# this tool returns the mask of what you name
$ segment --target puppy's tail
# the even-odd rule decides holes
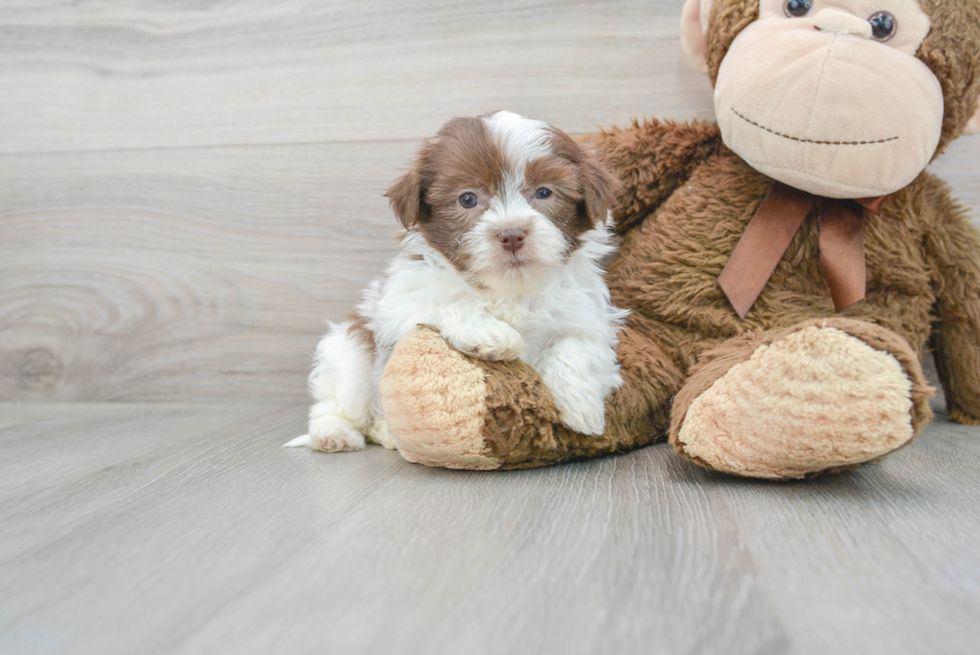
[[[295,438],[281,446],[285,448],[304,447],[311,447],[311,442],[310,438],[308,434]]]

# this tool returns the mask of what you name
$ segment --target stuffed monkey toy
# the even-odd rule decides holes
[[[619,336],[618,355],[625,384],[607,399],[605,432],[600,436],[579,435],[562,424],[548,389],[526,363],[480,361],[455,352],[435,331],[421,327],[399,343],[381,381],[382,403],[394,443],[408,461],[451,468],[500,469],[535,467],[641,447],[666,436],[679,456],[711,470],[778,481],[840,470],[879,458],[910,443],[931,419],[929,387],[921,369],[922,354],[933,349],[951,420],[980,426],[980,236],[943,182],[924,170],[956,137],[980,130],[980,3],[976,0],[687,0],[681,21],[685,51],[714,84],[717,124],[652,120],[584,137],[626,187],[614,215],[623,241],[607,272],[613,302],[631,312]]]

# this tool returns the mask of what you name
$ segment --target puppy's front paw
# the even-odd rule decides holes
[[[570,393],[566,390],[553,390],[553,396],[560,413],[560,419],[566,426],[579,433],[589,435],[601,435],[605,429],[605,406],[602,399],[586,393]]]
[[[500,321],[474,324],[462,325],[449,331],[443,335],[454,348],[467,355],[485,360],[506,361],[517,359],[523,351],[524,343],[522,335],[509,325]]]
[[[309,424],[308,438],[310,447],[324,452],[335,452],[361,450],[367,446],[363,434],[347,421],[339,417],[333,416],[312,417]]]

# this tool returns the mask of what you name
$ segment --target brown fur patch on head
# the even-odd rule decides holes
[[[460,205],[459,198],[464,190],[473,191],[485,202],[501,183],[503,166],[503,156],[483,121],[478,118],[454,118],[444,125],[435,137],[423,144],[411,171],[398,180],[388,192],[394,211],[406,228],[415,228],[422,232],[427,242],[452,262],[457,269],[465,269],[465,255],[460,253],[461,239],[478,217],[485,205],[478,210],[467,210]]]
[[[961,134],[967,123],[977,110],[977,104],[980,97],[980,2],[973,0],[921,0],[922,7],[930,17],[932,24],[930,32],[922,44],[917,55],[934,73],[942,86],[945,108],[942,137],[935,156],[940,155],[947,145]]]
[[[484,189],[492,196],[501,182],[504,165],[504,157],[483,120],[479,118],[454,118],[443,126],[435,138],[427,144],[420,156],[420,169],[425,189],[426,200],[434,209],[444,204],[455,203],[462,188]]]
[[[598,225],[604,223],[620,189],[620,184],[599,161],[595,153],[573,140],[561,130],[551,127],[553,156],[529,162],[526,171],[526,181],[532,190],[539,186],[548,186],[555,194],[552,200],[535,208],[548,217],[572,242],[577,243],[580,236]]]
[[[548,157],[528,162],[525,177],[531,194],[541,187],[546,187],[554,193],[549,199],[541,201],[531,200],[532,207],[551,220],[572,243],[576,243],[579,236],[590,229],[592,225],[578,209],[583,199],[577,167],[573,163],[559,157]]]

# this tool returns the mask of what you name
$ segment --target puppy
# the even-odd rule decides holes
[[[368,440],[394,448],[382,416],[378,394],[380,378],[397,341],[421,324],[432,326],[458,351],[483,360],[523,360],[534,368],[553,394],[563,422],[577,432],[594,435],[604,432],[604,398],[622,383],[615,354],[616,334],[627,312],[612,306],[600,262],[612,251],[611,214],[617,183],[595,158],[564,133],[543,123],[503,111],[481,117],[453,119],[423,146],[411,170],[396,181],[387,192],[392,209],[405,229],[400,251],[382,278],[369,285],[353,321],[333,325],[318,346],[309,385],[315,402],[310,412],[308,434],[285,444],[327,451],[362,450]]]

